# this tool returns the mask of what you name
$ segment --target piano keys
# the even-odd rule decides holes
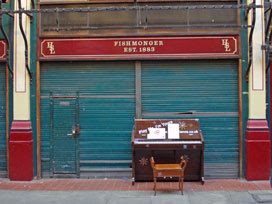
[[[200,129],[199,120],[197,119],[175,119],[171,120],[167,119],[136,119],[133,131],[132,132],[132,177],[133,183],[136,181],[152,181],[153,179],[152,169],[150,165],[150,157],[154,157],[156,163],[166,164],[169,163],[179,163],[180,157],[183,155],[187,162],[187,166],[185,172],[185,181],[201,181],[204,185],[204,141],[202,133]],[[170,130],[171,127],[175,127],[174,129]],[[172,134],[174,130],[176,134]]]

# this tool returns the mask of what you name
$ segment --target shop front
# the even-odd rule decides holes
[[[131,176],[131,133],[135,118],[152,118],[156,119],[193,118],[199,119],[205,142],[204,165],[204,174],[206,178],[238,178],[240,170],[240,153],[241,131],[238,126],[241,122],[239,92],[239,79],[241,67],[239,60],[239,35],[225,35],[209,36],[121,37],[101,38],[41,38],[40,42],[38,76],[40,88],[37,95],[41,110],[37,112],[37,117],[40,121],[40,131],[37,136],[41,153],[38,157],[38,163],[41,167],[41,177],[118,177]]]

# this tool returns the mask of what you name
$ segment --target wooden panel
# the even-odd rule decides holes
[[[153,181],[153,176],[152,169],[150,163],[150,157],[154,156],[155,163],[159,164],[176,163],[180,163],[180,156],[184,156],[187,162],[187,166],[185,172],[185,181],[201,181],[201,167],[202,169],[201,152],[203,150],[189,150],[173,149],[168,151],[161,148],[160,150],[151,148],[147,150],[139,149],[136,146],[135,151],[135,181]],[[170,178],[166,180],[171,180]],[[159,179],[162,180],[164,179]]]
[[[168,131],[168,124],[179,124],[179,136],[178,141],[179,139],[186,140],[201,140],[201,133],[198,119],[177,119],[169,120],[163,119],[149,119],[151,120],[145,119],[136,119],[135,122],[135,139],[147,139],[147,135],[149,131],[148,129],[151,128],[165,128],[166,130],[166,139],[168,139],[168,134],[167,129]]]

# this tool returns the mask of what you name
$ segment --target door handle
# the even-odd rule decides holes
[[[76,127],[74,125],[72,128],[72,137],[76,137]]]
[[[75,137],[76,135],[76,130],[74,126],[72,128],[72,133],[68,133],[67,136],[68,136],[71,137],[69,136]]]
[[[78,135],[80,134],[80,127],[78,123],[77,125],[72,127],[72,133],[68,133],[67,136],[72,136],[74,138]]]

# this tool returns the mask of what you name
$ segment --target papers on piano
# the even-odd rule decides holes
[[[179,139],[179,124],[168,124],[168,139]]]
[[[165,139],[166,137],[166,135],[165,128],[148,128],[149,132],[149,134],[147,134],[147,139]]]

